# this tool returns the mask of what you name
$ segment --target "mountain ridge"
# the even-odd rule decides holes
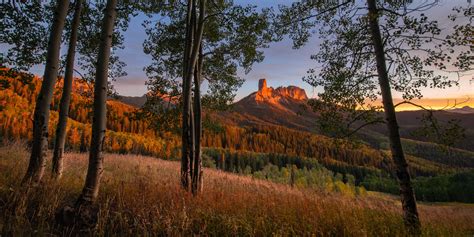
[[[297,86],[279,87],[275,89],[272,87],[267,87],[267,83],[266,79],[260,79],[258,90],[243,98],[239,101],[233,104],[231,110],[217,113],[218,118],[235,125],[263,124],[280,125],[295,129],[313,132],[316,127],[315,118],[316,114],[306,103],[308,99],[305,91]]]
[[[268,101],[274,103],[276,103],[282,100],[291,99],[298,101],[304,101],[308,100],[305,90],[298,87],[297,86],[279,87],[275,89],[272,87],[267,87],[266,79],[259,79],[259,85],[258,90],[255,94],[255,100],[258,102]]]
[[[465,106],[461,108],[454,108],[446,111],[448,111],[448,112],[464,114],[474,114],[474,108],[473,108],[469,106]]]

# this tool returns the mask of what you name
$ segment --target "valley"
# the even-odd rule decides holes
[[[255,175],[268,169],[289,172],[295,167],[296,171],[324,169],[330,180],[339,181],[346,185],[377,191],[398,194],[398,189],[395,181],[393,163],[390,158],[383,127],[374,127],[364,130],[361,136],[362,143],[339,143],[328,137],[318,134],[315,127],[318,116],[306,103],[308,99],[304,90],[294,87],[282,87],[275,89],[266,86],[266,80],[262,80],[259,90],[233,105],[230,110],[221,112],[209,112],[204,121],[204,132],[202,140],[205,166],[218,168],[229,172]],[[415,140],[408,135],[402,140],[410,163],[410,172],[414,178],[419,200],[430,201],[451,201],[474,202],[469,193],[473,192],[474,176],[474,152],[457,148],[450,148],[446,152],[434,143]],[[150,155],[163,159],[177,160],[180,153],[179,134],[171,132],[159,132],[150,127],[149,120],[140,116],[140,108],[129,105],[125,101],[109,100],[106,145],[106,151],[111,153]],[[0,133],[4,142],[31,138],[30,118],[38,81],[37,76],[26,82],[27,75],[4,70],[1,79],[6,87],[0,95],[3,102],[0,116],[2,123]],[[86,85],[77,80],[74,89],[66,143],[67,151],[87,151],[87,145],[90,140],[90,102]],[[399,112],[399,117],[407,129],[419,126],[416,117],[422,112]],[[471,128],[469,114],[441,112],[442,119],[453,117],[460,120],[467,128]],[[290,176],[269,178],[266,174],[267,179],[287,184],[291,183]],[[56,123],[57,115],[55,111],[57,102],[53,102],[52,125]],[[303,187],[314,186],[311,180],[301,180]],[[449,186],[457,187],[464,184],[465,187],[450,192]],[[436,190],[432,188],[434,184],[443,186]],[[49,133],[54,134],[54,125]],[[60,100],[57,94],[54,101]],[[61,80],[56,87],[61,87]],[[326,188],[325,184],[319,187]]]
[[[474,232],[474,81],[473,9],[471,1],[286,1],[222,0],[124,1],[55,0],[51,1],[2,1],[0,32],[0,236],[363,236],[472,236]]]

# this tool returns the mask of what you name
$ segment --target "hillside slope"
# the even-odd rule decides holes
[[[456,110],[437,111],[433,113],[440,126],[446,125],[451,121],[456,121],[457,124],[465,130],[463,139],[454,144],[454,147],[471,151],[474,151],[474,113],[462,113],[454,112],[462,109],[454,109]],[[419,128],[423,126],[421,119],[427,115],[426,111],[416,110],[418,111],[401,111],[397,112],[397,118],[400,128],[400,135],[404,138],[428,142],[428,139],[422,135],[417,135],[416,132]],[[381,135],[388,133],[387,128],[383,124],[368,126],[368,130],[375,132]]]
[[[259,80],[259,87],[258,91],[251,94],[235,103],[230,111],[217,113],[216,117],[221,121],[229,124],[241,126],[270,125],[279,125],[294,129],[305,131],[315,131],[316,125],[316,114],[307,106],[306,102],[308,98],[304,90],[294,86],[273,88],[267,86],[266,79]]]
[[[293,86],[273,88],[267,86],[266,78],[259,81],[259,87],[257,91],[235,103],[229,111],[219,112],[214,115],[215,119],[229,125],[242,127],[247,126],[255,127],[262,126],[281,126],[296,130],[310,132],[319,134],[317,122],[319,118],[318,113],[313,111],[308,105],[308,97],[303,89]],[[409,149],[409,154],[432,160],[430,155],[425,155],[426,151],[432,151],[437,145],[422,135],[418,135],[414,133],[424,125],[421,120],[426,111],[399,111],[397,114],[402,140],[407,146],[420,148],[418,152],[412,152],[414,149]],[[451,153],[462,153],[458,157],[468,157],[474,160],[474,126],[473,113],[456,113],[457,110],[435,111],[433,116],[437,119],[439,127],[447,124],[451,121],[457,121],[457,124],[465,130],[465,137],[461,139],[452,146],[458,149],[453,149]],[[383,124],[379,124],[366,127],[359,132],[358,137],[376,149],[389,149],[388,145],[387,130]],[[462,111],[471,111],[467,108],[463,108]],[[439,149],[437,153],[443,153]],[[418,144],[417,141],[423,141]]]
[[[179,235],[248,236],[292,235],[345,236],[405,236],[406,232],[403,225],[400,204],[394,197],[368,194],[364,196],[354,197],[308,189],[301,189],[226,173],[210,169],[205,169],[204,193],[195,198],[179,186],[179,163],[146,157],[127,155],[106,155],[102,186],[98,201],[99,207],[98,224],[94,230],[64,228],[54,222],[56,211],[64,205],[73,203],[81,189],[87,164],[87,156],[69,153],[65,155],[65,176],[58,182],[53,182],[46,177],[43,187],[31,190],[31,199],[26,199],[17,187],[26,168],[28,153],[17,144],[0,148],[0,219],[0,227],[6,235],[22,236],[27,235],[68,235],[93,233],[99,235],[141,236],[146,235]],[[425,236],[471,236],[474,229],[474,207],[470,205],[443,205],[421,204],[419,208]]]
[[[131,153],[159,156],[163,158],[175,155],[178,139],[172,136],[167,138],[167,144],[164,143],[163,139],[157,136],[155,130],[147,128],[149,122],[135,115],[137,108],[131,106],[115,100],[107,100],[107,126],[106,147],[108,151],[123,153]],[[4,140],[32,139],[32,120],[35,103],[42,82],[37,76],[31,77],[24,73],[1,69],[0,74],[0,123],[0,137]],[[74,82],[67,129],[66,150],[86,151],[90,142],[92,114],[92,103],[90,87],[76,78]],[[58,119],[58,110],[62,89],[62,80],[58,80],[56,86],[52,103],[49,129],[50,141],[54,141],[55,129]],[[54,142],[50,142],[51,147]]]
[[[329,138],[311,131],[317,115],[304,107],[307,97],[303,89],[295,87],[281,87],[274,89],[266,86],[266,81],[262,81],[259,91],[250,95],[235,106],[236,111],[218,113],[217,117],[221,123],[205,119],[202,145],[206,147],[205,151],[218,150],[212,157],[217,162],[223,157],[235,164],[228,166],[237,168],[225,168],[230,172],[239,172],[250,169],[252,175],[270,167],[252,164],[248,167],[241,162],[249,157],[256,157],[256,162],[262,163],[267,155],[281,159],[272,163],[280,169],[287,168],[289,159],[298,162],[302,160],[310,160],[312,164],[318,163],[331,171],[334,180],[342,180],[355,179],[355,186],[363,183],[364,187],[373,190],[396,193],[393,163],[388,152],[388,144],[385,137],[379,133],[373,132],[371,146],[364,144],[340,144]],[[142,116],[138,109],[115,100],[108,100],[108,108],[107,132],[105,144],[106,151],[124,154],[135,154],[148,155],[168,159],[177,159],[180,155],[180,143],[179,134],[155,130],[149,126],[150,120]],[[0,94],[0,133],[1,141],[31,139],[32,127],[31,118],[40,83],[39,77],[29,78],[23,74],[10,71],[1,71],[8,73],[0,75],[2,90]],[[451,148],[448,153],[440,151],[435,144],[405,139],[404,145],[410,165],[410,172],[414,178],[447,175],[468,171],[474,169],[474,152]],[[76,80],[70,111],[70,118],[67,129],[66,150],[71,151],[79,151],[86,152],[90,142],[91,128],[91,101],[89,87]],[[52,148],[58,115],[57,110],[62,85],[60,81],[56,86],[52,107],[50,126],[50,148]],[[443,197],[442,201],[466,201],[450,194]],[[312,168],[296,164],[300,170]],[[251,153],[265,153],[265,156],[255,156]],[[460,184],[461,180],[449,178],[455,182]],[[439,200],[430,198],[422,200]],[[460,189],[467,193],[468,189]],[[435,189],[436,194],[441,193]]]

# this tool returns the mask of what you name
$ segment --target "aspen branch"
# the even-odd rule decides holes
[[[312,18],[320,16],[328,12],[336,10],[340,7],[344,6],[354,1],[347,1],[333,7],[326,9],[318,13],[319,14],[309,15],[309,16],[298,19],[297,19],[294,21],[289,22],[283,25],[283,27],[285,27],[294,24],[298,22],[304,21]]]

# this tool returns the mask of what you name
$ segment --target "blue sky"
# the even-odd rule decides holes
[[[304,88],[310,97],[316,94],[310,86],[302,81],[302,77],[306,75],[307,70],[315,66],[315,62],[310,59],[310,55],[317,52],[319,43],[317,37],[313,37],[305,47],[297,50],[292,49],[292,42],[288,38],[280,42],[272,43],[269,48],[264,50],[265,54],[265,60],[261,63],[254,65],[252,71],[248,74],[244,74],[242,70],[239,75],[245,79],[245,83],[238,91],[236,99],[240,99],[257,90],[258,80],[266,77],[268,85],[273,87],[295,85]],[[141,24],[145,18],[145,16],[140,15],[132,19],[129,29],[125,34],[125,49],[117,52],[127,64],[126,70],[129,75],[114,83],[115,87],[120,94],[127,95],[143,95],[146,91],[146,87],[144,83],[147,79],[142,68],[151,62],[150,57],[144,54],[142,48],[142,44],[146,36],[143,26]],[[430,98],[451,97],[474,95],[474,85],[470,82],[471,76],[466,76],[461,78],[459,87],[447,89],[441,93],[437,90],[428,89],[424,90],[425,96]],[[468,5],[467,0],[453,0],[455,1],[442,0],[439,6],[428,11],[427,15],[434,18],[439,18],[443,23],[454,5]],[[257,1],[241,0],[235,2],[243,4],[249,3],[264,7],[276,6],[279,4],[288,4],[292,1],[284,0],[267,0]],[[449,27],[448,23],[444,26]]]
[[[239,89],[236,99],[242,98],[256,90],[259,78],[266,78],[269,85],[275,87],[279,86],[296,85],[305,88],[308,93],[312,90],[310,86],[302,82],[301,78],[310,67],[312,62],[309,58],[312,51],[310,45],[316,45],[314,38],[307,46],[299,50],[292,50],[292,43],[289,39],[281,42],[272,43],[270,48],[264,50],[265,54],[265,59],[262,63],[253,65],[253,69],[250,73],[246,74],[241,70],[238,75],[246,80],[243,86]],[[152,58],[142,52],[142,44],[146,36],[144,28],[141,24],[146,17],[143,15],[139,15],[131,20],[129,29],[125,33],[125,49],[117,52],[122,59],[127,63],[126,69],[128,76],[119,79],[114,85],[116,89],[120,94],[127,95],[143,95],[146,91],[146,87],[144,83],[147,79],[142,67],[150,64]],[[237,4],[253,4],[262,7],[275,7],[279,4],[287,4],[291,2],[287,0],[266,0],[260,1],[238,0]]]
[[[309,92],[312,88],[301,80],[302,77],[313,63],[309,58],[312,52],[311,46],[318,45],[314,37],[307,46],[299,50],[293,50],[291,40],[285,40],[281,42],[272,43],[270,47],[264,50],[265,54],[265,60],[261,63],[254,65],[251,72],[246,74],[240,69],[238,75],[247,80],[238,92],[237,99],[245,96],[256,90],[259,78],[267,78],[269,86],[276,86],[296,85],[303,87]],[[143,53],[142,46],[143,40],[147,37],[141,24],[146,17],[141,15],[132,19],[129,28],[125,34],[125,49],[117,52],[121,59],[127,63],[126,70],[128,74],[126,77],[120,78],[113,84],[120,94],[127,95],[143,95],[146,91],[146,87],[144,83],[147,79],[145,72],[143,71],[143,67],[151,63],[151,57]]]
[[[316,94],[310,86],[302,81],[302,77],[306,75],[307,70],[316,66],[315,62],[310,59],[310,55],[317,52],[319,43],[317,37],[313,37],[304,47],[297,50],[292,49],[292,42],[288,38],[280,42],[272,43],[269,48],[264,49],[265,56],[265,60],[261,63],[254,65],[252,70],[249,74],[245,74],[241,71],[238,75],[246,80],[242,87],[238,90],[236,100],[240,99],[257,90],[258,80],[266,77],[268,85],[273,87],[295,85],[304,88],[309,96],[312,97]],[[125,48],[116,52],[127,65],[125,69],[128,75],[117,80],[114,85],[119,94],[133,96],[142,96],[147,90],[145,83],[147,78],[143,68],[151,63],[151,58],[147,55],[143,53],[142,45],[147,36],[141,22],[147,18],[143,15],[139,15],[131,20],[129,28],[125,33]],[[430,89],[423,90],[426,98],[466,97],[467,96],[474,97],[474,83],[470,82],[472,75],[465,76],[460,79],[460,87],[447,89],[442,91]],[[451,10],[454,5],[460,5],[467,6],[467,0],[441,0],[439,6],[428,11],[426,15],[439,20],[442,26],[447,28],[452,27],[446,19],[447,15],[451,13]],[[240,4],[254,4],[260,7],[275,7],[279,4],[289,4],[293,1],[285,0],[263,0],[259,1],[243,0],[235,0]],[[43,66],[36,66],[31,71],[38,75],[42,75],[43,71]],[[1,51],[5,50],[4,44]],[[62,51],[66,52],[64,46]]]

